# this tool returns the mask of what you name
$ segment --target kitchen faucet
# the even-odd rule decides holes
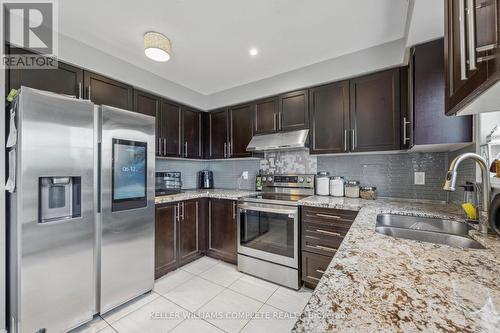
[[[479,224],[480,232],[484,234],[488,234],[490,198],[491,186],[490,188],[489,169],[484,158],[474,153],[465,153],[456,157],[451,163],[448,171],[443,189],[446,191],[455,191],[457,174],[457,170],[459,166],[463,161],[471,159],[480,165],[482,181],[482,201],[479,214]]]

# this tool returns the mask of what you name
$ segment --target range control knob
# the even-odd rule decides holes
[[[311,177],[307,177],[306,180],[307,183],[311,183],[312,182],[312,178]]]
[[[303,177],[299,177],[298,179],[299,183],[303,183],[304,182],[304,178]]]
[[[273,177],[269,176],[267,179],[268,182],[272,182],[273,181]]]

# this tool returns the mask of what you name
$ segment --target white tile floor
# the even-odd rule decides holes
[[[238,272],[235,266],[207,257],[203,257],[157,280],[153,291],[110,312],[77,329],[74,333],[159,333],[174,332],[201,333],[240,332],[246,333],[255,332],[290,332],[298,316],[306,304],[311,294],[311,290],[303,289],[297,292],[251,276]]]

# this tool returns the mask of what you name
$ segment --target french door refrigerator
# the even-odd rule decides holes
[[[8,290],[10,332],[65,332],[90,320],[97,313],[103,313],[153,288],[154,274],[154,118],[106,106],[96,107],[91,102],[29,88],[22,87],[14,102],[8,139],[9,175],[8,245],[9,267]]]

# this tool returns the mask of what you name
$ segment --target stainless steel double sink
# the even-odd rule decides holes
[[[426,242],[437,244],[442,244],[460,248],[485,249],[485,247],[470,237],[468,232],[472,229],[468,224],[454,221],[435,218],[429,218],[391,214],[378,214],[375,231],[381,234],[394,237]]]

